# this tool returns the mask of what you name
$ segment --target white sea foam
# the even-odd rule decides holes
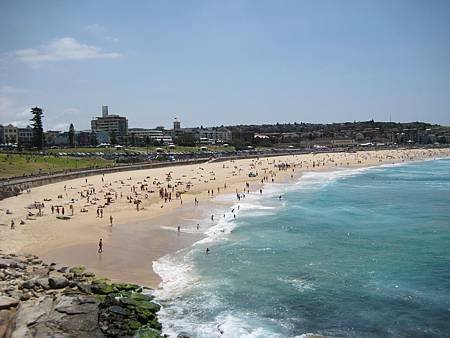
[[[153,270],[161,277],[162,281],[159,289],[155,290],[155,296],[160,300],[171,299],[173,296],[177,296],[196,283],[197,280],[192,272],[192,264],[178,260],[169,255],[167,255],[153,262]]]
[[[296,184],[300,188],[321,188],[339,179],[350,177],[361,174],[365,172],[371,168],[356,168],[354,169],[342,169],[331,171],[317,171],[305,172],[300,178]]]
[[[247,314],[240,314],[236,315],[231,313],[224,313],[212,319],[214,320],[197,323],[190,313],[187,313],[179,308],[175,312],[168,313],[168,318],[165,326],[163,323],[163,333],[171,337],[176,337],[181,332],[186,332],[191,336],[201,338],[237,338],[262,338],[271,337],[276,338],[283,336],[278,333],[260,326],[262,319],[256,317],[252,317]],[[173,315],[177,314],[177,320],[173,320]],[[188,304],[183,305],[188,306]]]
[[[261,320],[258,318],[250,318],[246,320],[242,318],[242,316],[237,317],[231,314],[227,314],[216,318],[216,321],[219,322],[217,328],[221,333],[220,337],[229,338],[241,337],[242,338],[249,338],[282,337],[282,336],[270,330],[257,326],[252,323],[248,323],[254,321],[258,322]]]

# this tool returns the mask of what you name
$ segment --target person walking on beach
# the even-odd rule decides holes
[[[10,225],[11,229],[13,229],[15,228],[15,224],[14,220],[11,220],[11,227]]]
[[[113,217],[114,216],[110,215],[110,226],[114,225],[113,224]]]
[[[102,253],[103,249],[101,248],[103,248],[102,237],[99,241],[98,246],[98,253]]]
[[[208,255],[210,251],[210,249],[208,248],[206,248],[206,254]]]

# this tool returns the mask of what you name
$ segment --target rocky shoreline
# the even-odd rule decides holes
[[[105,279],[97,277],[93,273],[85,271],[84,267],[58,267],[55,263],[47,264],[34,255],[26,255],[4,254],[0,253],[0,338],[37,337],[136,337],[155,338],[164,337],[161,333],[161,326],[156,316],[161,306],[153,301],[152,290],[134,284],[112,283]]]

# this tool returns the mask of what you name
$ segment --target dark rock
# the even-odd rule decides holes
[[[34,288],[35,284],[36,284],[36,280],[34,279],[30,279],[25,281],[21,284],[21,288],[26,289],[30,289]]]
[[[17,316],[17,327],[14,333],[14,337],[104,337],[100,330],[97,320],[98,316],[98,302],[94,296],[84,296],[74,297],[62,296],[58,298],[44,296],[37,300],[26,302],[19,310]],[[92,299],[86,300],[82,300],[78,297],[89,297]]]
[[[75,275],[69,272],[67,272],[62,275],[68,279],[73,279],[74,276]]]
[[[113,285],[117,290],[122,291],[135,291],[139,289],[140,288],[138,285],[125,283],[114,283]]]
[[[19,304],[19,300],[17,300],[17,299],[5,296],[0,296],[0,310],[7,309],[14,307],[15,307]]]
[[[69,285],[69,281],[68,279],[64,277],[60,277],[54,276],[55,277],[51,277],[48,279],[50,288],[55,289],[60,289],[65,287]]]
[[[61,267],[61,268],[56,271],[62,273],[63,273],[67,272],[68,268],[69,267]]]
[[[32,296],[28,293],[24,293],[20,296],[20,300],[22,301],[26,301],[30,299],[31,297]]]
[[[92,292],[91,289],[91,285],[87,284],[83,284],[81,283],[77,285],[78,288],[81,292],[89,294]]]
[[[0,258],[0,268],[10,268],[8,267],[15,268],[17,265],[17,261],[13,260],[14,259],[4,258]]]
[[[110,311],[117,314],[124,316],[128,316],[129,313],[125,308],[115,305],[111,307],[110,306],[109,311]]]
[[[191,338],[187,333],[183,332],[179,334],[178,334],[177,338]]]
[[[21,270],[25,270],[27,266],[26,264],[20,262],[19,261],[16,265],[17,268]]]
[[[81,276],[83,275],[85,271],[85,267],[83,266],[79,266],[77,267],[73,267],[69,269],[70,270],[68,271],[76,276]]]
[[[40,286],[41,288],[45,290],[49,290],[50,288],[49,279],[47,278],[40,278],[36,280],[36,284]]]
[[[96,284],[92,284],[91,289],[93,293],[97,294],[106,295],[115,292],[114,288],[110,285],[105,283],[100,283]]]
[[[98,301],[96,301],[94,297],[78,296],[74,297],[72,296],[62,296],[59,301],[55,308],[56,311],[72,315],[73,314],[86,314],[92,312],[94,307],[96,308],[98,305]]]

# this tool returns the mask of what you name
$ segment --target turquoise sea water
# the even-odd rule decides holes
[[[450,336],[450,158],[408,164],[328,172],[306,173],[297,183],[288,185],[275,184],[267,187],[262,197],[251,195],[240,202],[240,208],[234,220],[229,208],[215,212],[226,213],[216,226],[209,230],[207,238],[188,249],[155,262],[154,268],[163,278],[163,289],[157,292],[157,297],[163,306],[160,316],[166,333],[172,336],[184,332],[194,337],[294,337],[309,333],[343,337],[437,337]],[[231,202],[238,208],[233,196],[228,196]],[[212,250],[208,256],[204,251],[207,246]],[[282,201],[277,198],[278,194],[284,195]]]

